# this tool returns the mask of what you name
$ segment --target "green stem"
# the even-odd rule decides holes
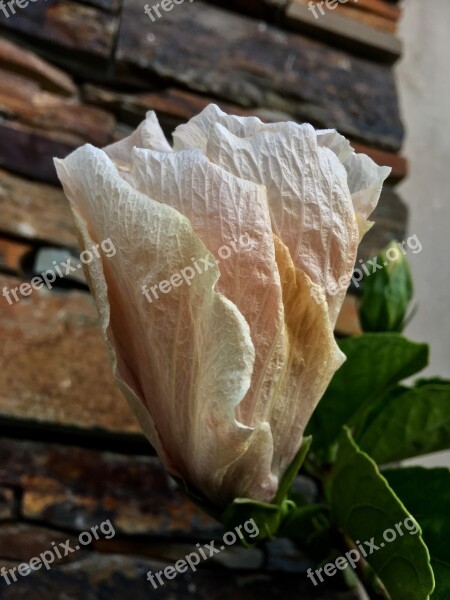
[[[362,559],[356,564],[356,572],[360,581],[371,599],[372,600],[391,600],[390,596],[375,572],[367,562]],[[345,544],[348,550],[358,550],[353,541],[348,537],[344,535]]]

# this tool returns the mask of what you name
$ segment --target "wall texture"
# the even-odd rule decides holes
[[[423,252],[409,256],[415,283],[415,300],[419,305],[418,312],[405,333],[411,338],[431,343],[431,364],[426,375],[437,374],[450,377],[450,242],[449,232],[450,220],[450,3],[446,0],[434,0],[428,3],[421,0],[407,0],[403,5],[403,15],[400,27],[400,34],[405,44],[403,57],[397,68],[397,72],[403,116],[407,133],[403,151],[410,162],[410,175],[398,188],[410,211],[409,234],[417,234],[423,245]]]

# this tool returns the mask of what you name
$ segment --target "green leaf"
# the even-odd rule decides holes
[[[237,498],[216,518],[230,530],[243,524],[252,519],[258,530],[258,535],[253,538],[246,537],[243,541],[244,544],[251,544],[267,538],[271,539],[275,536],[289,513],[295,508],[295,503],[287,497],[293,482],[305,458],[311,443],[311,437],[303,439],[301,446],[296,456],[286,471],[279,485],[278,491],[273,503],[260,502],[247,498]]]
[[[258,535],[253,538],[246,538],[245,541],[248,545],[267,538],[271,539],[274,537],[287,513],[293,503],[285,502],[280,506],[256,501],[246,498],[236,498],[226,509],[219,519],[230,531],[239,526],[243,525],[248,521],[253,520],[258,530]],[[245,531],[241,532],[245,535]]]
[[[352,422],[352,434],[355,440],[358,444],[361,436],[372,424],[380,415],[383,411],[384,407],[398,397],[409,391],[410,388],[402,385],[396,385],[390,389],[384,394],[379,397],[356,413]]]
[[[384,585],[393,600],[427,600],[433,590],[434,580],[427,548],[419,532],[415,535],[401,535],[396,527],[403,525],[411,516],[382,476],[373,460],[359,448],[352,438],[349,428],[345,428],[329,490],[332,513],[336,521],[344,531],[357,545],[361,545],[369,553],[366,559]],[[372,551],[366,543],[372,539],[378,547],[377,551]],[[392,532],[397,536],[393,540]]]
[[[377,258],[377,264],[384,267],[365,277],[362,298],[358,308],[363,331],[381,332],[402,331],[408,307],[413,295],[413,288],[412,279],[408,263],[397,242],[392,242]]]
[[[428,346],[410,341],[396,333],[375,333],[339,340],[339,346],[348,359],[334,377],[308,425],[307,434],[312,434],[314,439],[313,449],[316,453],[336,440],[343,425],[350,422],[353,415],[363,406],[387,391],[391,386],[423,369],[428,364]]]
[[[281,504],[287,495],[298,472],[304,461],[312,442],[312,436],[303,438],[301,446],[296,456],[286,471],[280,482],[274,502],[276,504]]]
[[[402,389],[399,394],[389,394],[377,401],[377,406],[370,419],[366,417],[364,428],[358,428],[355,438],[360,447],[369,454],[379,465],[450,448],[450,385],[428,384],[417,388],[407,389]]]
[[[426,469],[421,467],[413,467],[382,471],[389,483],[418,521],[423,532],[424,539],[429,549],[431,556],[431,561],[436,580],[436,588],[432,596],[432,600],[449,600],[450,594],[450,470],[445,468]]]
[[[436,376],[435,377],[429,378],[421,378],[415,381],[414,384],[415,387],[420,387],[426,385],[432,384],[443,385],[450,385],[450,380],[447,380],[443,378]]]
[[[328,506],[324,504],[311,504],[304,506],[297,506],[293,508],[289,512],[279,531],[279,535],[289,538],[293,541],[311,558],[319,562],[330,556],[333,550],[334,543],[330,520],[330,510]]]

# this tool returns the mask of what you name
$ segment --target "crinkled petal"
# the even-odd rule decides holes
[[[250,137],[262,132],[273,133],[282,130],[287,124],[285,121],[272,123],[266,123],[262,121],[257,117],[251,116],[247,117],[231,115],[224,112],[215,104],[209,104],[202,112],[195,116],[186,123],[178,126],[173,133],[174,145],[174,150],[179,151],[185,149],[189,149],[198,148],[206,152],[209,136],[212,130],[216,124],[220,124],[236,136],[242,138]]]
[[[194,231],[188,220],[177,211],[135,190],[121,177],[105,153],[86,145],[62,161],[56,161],[57,171],[71,204],[85,248],[110,238],[116,249],[116,254],[87,265],[88,275],[101,318],[102,331],[111,354],[115,375],[129,399],[147,435],[171,473],[186,480],[218,505],[224,505],[234,497],[242,494],[264,500],[273,493],[276,483],[270,472],[273,450],[270,429],[266,423],[254,429],[240,425],[235,419],[235,410],[249,389],[254,361],[254,350],[247,323],[234,304],[214,289],[219,277],[217,265],[193,280],[190,285],[175,287],[151,303],[142,295],[142,285],[148,287],[170,278],[192,262],[192,258],[213,257]],[[253,457],[257,451],[261,463],[254,469]],[[224,480],[231,480],[234,487],[223,489]],[[248,474],[242,483],[237,476],[239,472]]]
[[[309,125],[298,125],[291,122],[269,131],[264,130],[248,138],[239,138],[220,124],[215,124],[210,132],[206,152],[211,161],[240,177],[266,185],[273,230],[288,248],[294,264],[299,270],[305,272],[313,283],[321,286],[326,292],[332,325],[338,316],[355,263],[359,239],[357,222],[347,182],[347,173],[334,152],[318,146],[315,130]]]
[[[133,187],[160,202],[168,204],[188,218],[194,230],[220,264],[220,278],[217,289],[236,305],[248,323],[256,354],[251,386],[245,398],[237,408],[237,419],[245,425],[254,426],[260,422],[264,404],[276,390],[280,370],[286,359],[286,342],[284,332],[284,314],[280,279],[277,266],[269,211],[264,187],[236,177],[208,160],[200,150],[190,150],[169,154],[136,149],[134,153],[133,169],[125,177]],[[196,266],[202,269],[202,262]]]
[[[332,332],[354,267],[359,240],[370,225],[368,218],[378,200],[382,183],[390,170],[378,167],[368,156],[355,154],[349,142],[333,130],[315,131],[311,126],[292,123],[265,124],[255,117],[230,117],[212,104],[199,115],[175,131],[173,153],[153,112],[131,137],[100,151],[87,145],[56,165],[72,206],[85,248],[110,238],[116,248],[116,255],[87,265],[88,277],[101,314],[102,330],[112,358],[115,375],[145,431],[169,471],[221,507],[238,496],[267,501],[273,500],[279,480],[298,450],[308,420],[343,358]],[[172,285],[172,278],[187,269],[196,270],[191,280]],[[247,249],[240,246],[243,237],[252,243]],[[164,281],[166,293],[157,285]]]
[[[347,172],[347,180],[359,226],[360,240],[373,224],[368,218],[375,208],[379,200],[384,182],[392,170],[388,167],[380,167],[367,155],[360,153],[355,153],[349,141],[335,130],[319,130],[317,134],[318,144],[322,147],[327,147],[335,153],[343,164]]]
[[[240,117],[229,115],[221,110],[216,104],[209,104],[202,112],[195,116],[186,123],[178,126],[173,133],[174,147],[175,151],[198,148],[205,152],[207,145],[210,131],[216,123],[221,124],[238,137],[248,137],[260,131],[262,127],[267,127],[258,117]],[[272,123],[269,127],[275,127]]]
[[[329,129],[325,130],[316,130],[318,144],[322,147],[326,147],[333,151],[343,164],[354,152],[354,150],[349,141],[345,137],[341,135],[334,129]]]
[[[386,167],[380,167],[369,157],[363,154],[356,154],[349,141],[334,129],[316,131],[317,143],[321,148],[329,148],[344,166],[347,173],[347,183],[351,196],[360,240],[373,224],[368,218],[374,209],[379,199],[383,183],[390,173],[390,169]],[[208,142],[216,125],[220,125],[239,138],[248,138],[261,134],[274,134],[300,127],[293,123],[264,123],[255,117],[241,117],[226,114],[215,105],[211,104],[187,123],[179,126],[174,132],[174,145],[176,150],[184,148],[200,148],[207,152]],[[338,313],[340,305],[343,301],[345,285],[342,281],[350,279],[350,275],[344,269],[338,277],[339,269],[328,282],[328,290],[334,298],[328,294],[328,301],[334,318]]]
[[[220,289],[235,303],[247,319],[255,346],[256,356],[252,386],[238,413],[245,424],[249,414],[244,408],[252,407],[253,423],[270,421],[275,450],[272,466],[273,474],[277,481],[297,452],[306,424],[335,372],[342,363],[343,357],[335,341],[323,291],[309,280],[308,276],[294,267],[288,249],[276,238],[276,256],[268,209],[260,187],[232,175],[210,162],[200,150],[182,151],[171,155],[135,150],[134,168],[126,177],[134,187],[154,198],[168,203],[189,218],[195,230],[217,259],[220,244],[231,245],[243,231],[252,231],[253,248],[251,252],[240,253],[221,263]],[[225,482],[237,478],[243,482],[252,477],[237,463],[225,473]],[[282,303],[281,298],[278,265],[282,273]],[[167,187],[173,192],[167,195]]]
[[[104,148],[106,153],[121,171],[127,172],[131,167],[131,155],[134,147],[143,148],[164,152],[172,152],[172,149],[163,132],[159,124],[156,114],[152,111],[148,111],[145,119],[131,135]]]
[[[328,313],[327,303],[323,289],[312,282],[308,276],[294,265],[287,246],[275,236],[276,256],[283,288],[283,296],[288,344],[288,358],[279,386],[278,395],[274,397],[266,415],[271,427],[275,450],[272,471],[280,478],[297,453],[306,426],[315,408],[322,397],[334,374],[344,361],[345,357],[337,345]]]

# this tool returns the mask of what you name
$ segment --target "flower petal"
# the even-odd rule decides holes
[[[214,125],[217,123],[221,124],[238,137],[248,137],[258,132],[264,127],[274,127],[276,124],[265,125],[258,117],[240,117],[229,115],[221,110],[216,104],[209,104],[202,112],[195,116],[186,123],[178,126],[173,133],[174,147],[175,151],[198,148],[205,152],[210,132]]]
[[[343,164],[347,172],[347,180],[352,199],[354,209],[357,217],[360,233],[360,240],[373,224],[368,219],[378,203],[384,182],[391,172],[390,167],[380,167],[367,155],[360,153],[355,153],[349,141],[335,130],[319,130],[317,134],[318,144],[322,147],[327,147],[335,153]]]
[[[177,211],[135,190],[121,177],[105,153],[86,145],[62,161],[56,161],[57,170],[71,203],[85,248],[110,238],[116,249],[115,255],[87,265],[90,283],[101,316],[102,330],[112,358],[115,374],[125,391],[147,435],[171,473],[191,483],[217,504],[224,505],[236,495],[245,494],[266,500],[277,485],[270,472],[273,450],[270,429],[266,423],[255,429],[237,424],[234,411],[248,390],[254,362],[254,350],[247,323],[232,302],[213,289],[220,277],[217,266],[191,281],[191,285],[180,285],[151,303],[142,294],[142,285],[150,286],[170,277],[192,263],[192,257],[214,258],[191,228],[190,222]],[[255,470],[249,460],[256,451],[259,455],[261,467]],[[230,479],[235,486],[224,491],[222,483]],[[245,479],[238,479],[243,473],[247,474]]]
[[[278,396],[274,397],[265,418],[270,422],[275,450],[272,471],[280,478],[295,456],[299,448],[305,428],[315,408],[322,397],[334,374],[344,361],[345,357],[336,343],[328,313],[327,303],[323,289],[312,282],[308,276],[294,265],[287,246],[275,236],[276,256],[283,288],[283,297],[288,343],[288,354],[289,358],[279,385]]]
[[[148,111],[145,119],[131,135],[119,141],[104,148],[104,152],[115,162],[117,167],[126,173],[131,167],[131,155],[134,147],[144,148],[166,152],[172,152],[171,147],[166,138],[159,124],[156,114],[152,111]]]
[[[236,305],[248,323],[256,354],[251,387],[245,398],[237,408],[236,418],[245,425],[254,426],[261,422],[261,408],[267,398],[271,397],[277,386],[278,374],[286,359],[285,347],[283,302],[265,188],[234,176],[208,160],[200,150],[191,150],[168,154],[135,149],[132,172],[124,176],[134,188],[154,199],[171,206],[188,218],[194,230],[220,264],[220,276],[217,289]]]
[[[359,238],[357,223],[347,183],[346,171],[335,154],[327,148],[319,147],[314,129],[309,125],[298,125],[294,123],[282,123],[279,127],[261,131],[249,138],[239,138],[217,123],[210,132],[206,153],[212,162],[218,164],[235,175],[265,185],[267,189],[273,231],[287,247],[296,267],[307,274],[313,283],[320,285],[326,291],[331,320],[334,325],[338,316],[355,263]],[[346,285],[342,284],[345,277]]]
[[[357,220],[360,226],[360,240],[373,223],[366,221],[376,206],[380,196],[383,183],[392,171],[389,167],[380,167],[369,157],[363,153],[356,154],[349,141],[334,129],[316,131],[318,146],[331,149],[347,170],[348,185],[352,198]],[[216,124],[220,124],[237,137],[244,138],[253,136],[259,133],[275,133],[286,127],[287,122],[271,123],[263,123],[258,117],[241,117],[227,114],[213,104],[209,104],[202,112],[191,119],[188,123],[178,126],[173,134],[175,150],[190,148],[201,148],[206,152],[209,137]]]

